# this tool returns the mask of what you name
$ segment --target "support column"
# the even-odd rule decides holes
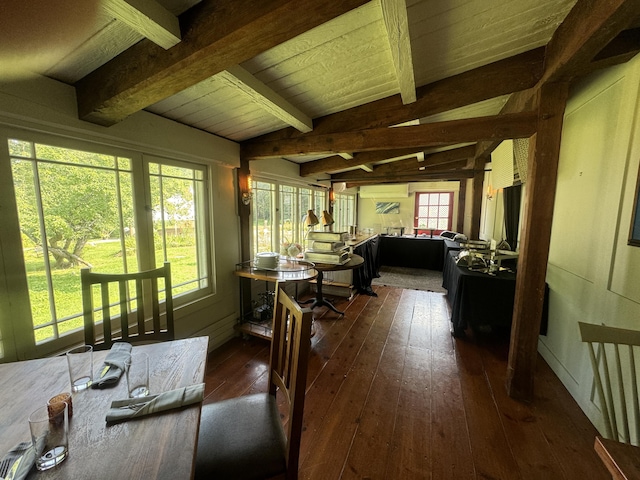
[[[539,99],[537,133],[530,139],[527,184],[516,284],[516,288],[506,383],[508,394],[513,398],[524,401],[533,400],[535,367],[537,356],[537,347],[543,308],[546,275],[556,188],[563,119],[569,87],[568,82],[543,85],[540,90]]]

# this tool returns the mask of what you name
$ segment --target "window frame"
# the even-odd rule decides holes
[[[251,258],[257,253],[258,244],[255,233],[257,228],[254,222],[256,208],[255,201],[256,191],[267,191],[267,189],[259,187],[259,183],[270,185],[272,215],[271,230],[271,250],[280,253],[284,252],[284,243],[292,243],[299,244],[304,251],[307,231],[304,223],[308,209],[306,205],[312,206],[315,214],[320,217],[322,211],[316,211],[321,203],[323,210],[327,209],[328,188],[304,184],[291,181],[276,180],[263,176],[252,176],[252,190],[254,197],[251,208],[250,230]],[[288,190],[285,194],[292,199],[291,212],[291,234],[284,235],[283,230],[282,198],[284,190]],[[303,196],[308,199],[303,201]]]
[[[439,234],[443,231],[448,230],[452,230],[453,221],[454,199],[454,191],[421,191],[419,192],[415,192],[414,207],[414,231],[417,233],[429,232],[433,231],[434,234]],[[441,216],[433,217],[420,217],[419,213],[420,205],[420,199],[422,195],[441,195],[444,194],[448,195],[449,200],[448,205],[449,209],[447,219],[447,228],[439,228],[419,227],[420,218],[428,218],[426,219],[434,218],[439,219],[446,218]],[[439,202],[437,206],[443,206]]]
[[[34,144],[43,144],[63,149],[78,150],[94,154],[131,159],[134,218],[136,234],[140,238],[136,247],[139,270],[155,268],[155,256],[153,252],[153,223],[151,219],[149,177],[148,166],[149,162],[197,169],[203,172],[202,210],[198,217],[205,221],[203,236],[204,244],[196,253],[206,266],[206,286],[202,289],[202,280],[196,290],[182,294],[174,295],[174,308],[215,295],[215,270],[212,250],[214,246],[211,190],[212,172],[208,163],[179,158],[177,152],[171,157],[148,153],[142,148],[138,150],[99,142],[94,139],[76,138],[16,127],[0,126],[0,138],[4,144],[0,151],[2,171],[11,173],[0,182],[4,187],[6,196],[11,198],[6,207],[12,224],[7,230],[15,228],[15,232],[7,232],[11,243],[20,245],[9,250],[0,248],[0,266],[10,264],[15,266],[11,280],[3,280],[12,283],[12,289],[5,288],[16,299],[10,303],[19,311],[20,315],[11,314],[11,318],[24,318],[20,323],[4,317],[0,322],[2,343],[0,347],[0,362],[19,358],[40,357],[57,353],[83,340],[83,328],[77,328],[36,344],[26,267],[23,251],[17,203],[13,186],[12,163],[7,141],[14,138]],[[0,234],[0,247],[5,240]],[[52,318],[55,323],[61,320]],[[77,315],[82,318],[82,311]]]

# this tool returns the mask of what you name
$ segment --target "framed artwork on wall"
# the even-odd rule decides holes
[[[400,204],[399,202],[376,202],[376,214],[399,214]]]

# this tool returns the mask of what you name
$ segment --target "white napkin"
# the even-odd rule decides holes
[[[112,401],[111,406],[107,414],[106,419],[106,423],[119,422],[135,418],[200,402],[203,400],[205,383],[202,383],[164,392],[158,395],[121,400],[116,400]]]
[[[35,453],[31,441],[27,442],[22,442],[13,447],[0,462],[0,479],[22,480],[26,477],[34,465],[35,459]]]

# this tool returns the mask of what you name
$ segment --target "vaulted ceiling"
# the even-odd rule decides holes
[[[316,177],[329,173],[332,180],[355,184],[449,178],[458,179],[473,177],[477,158],[485,158],[501,139],[529,137],[535,130],[537,112],[526,98],[509,95],[539,87],[541,83],[583,75],[595,69],[629,60],[640,48],[638,0],[372,0],[101,0],[91,24],[76,29],[78,36],[36,66],[36,72],[76,86],[80,119],[109,127],[141,109],[241,143],[243,157],[253,161],[277,156],[300,164],[301,176]]]

